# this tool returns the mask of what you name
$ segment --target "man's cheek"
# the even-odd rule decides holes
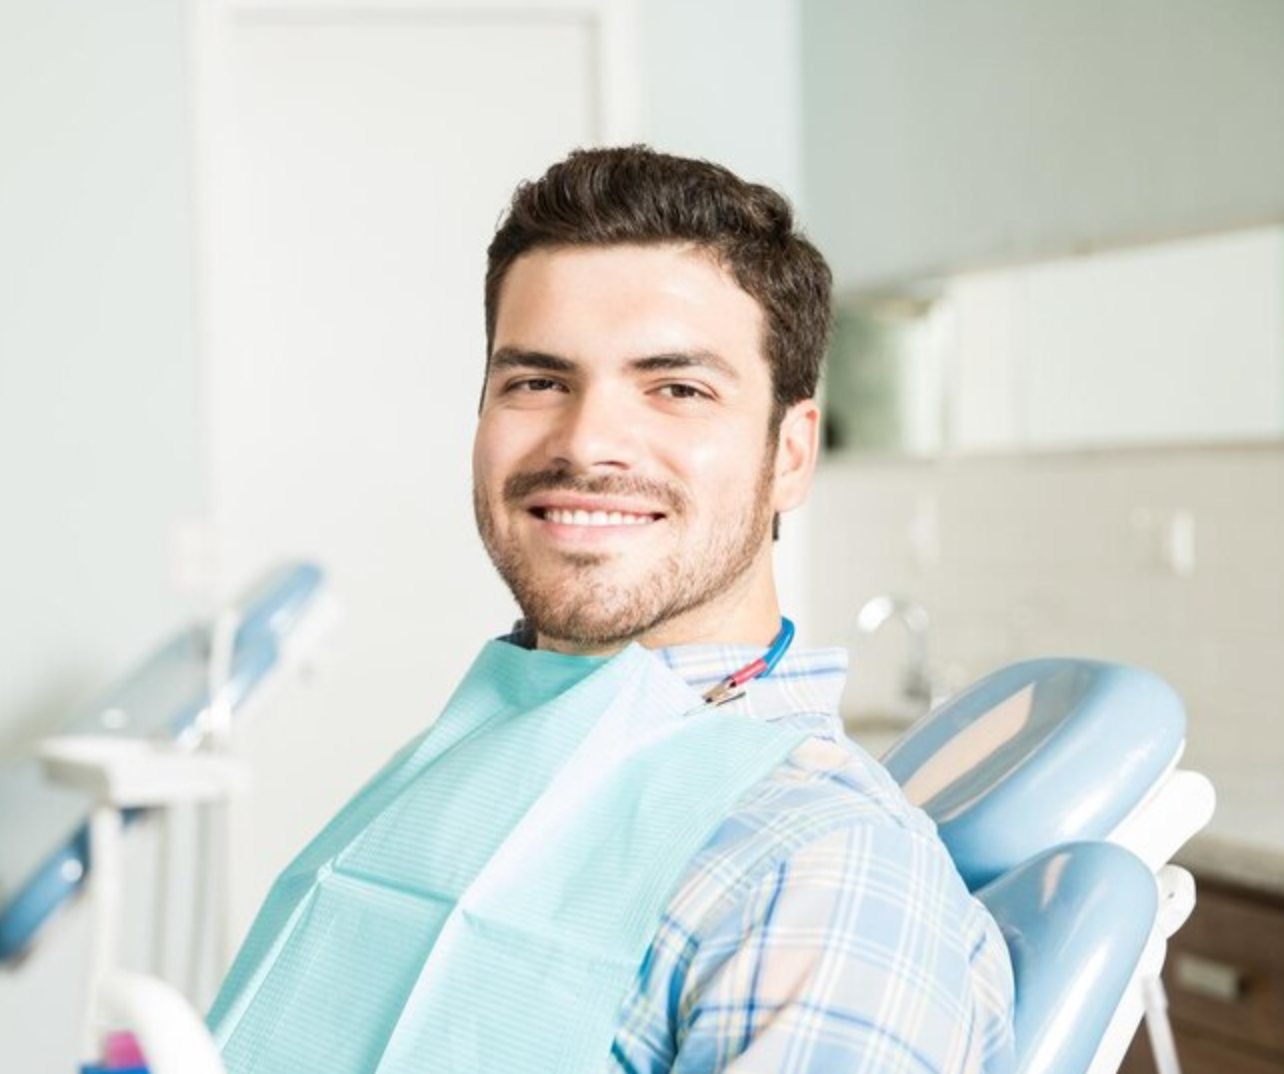
[[[690,481],[696,482],[725,480],[728,474],[734,474],[748,465],[752,455],[747,445],[730,445],[718,436],[711,436],[692,438],[690,442],[681,445],[680,450],[672,453],[675,459],[675,473]]]

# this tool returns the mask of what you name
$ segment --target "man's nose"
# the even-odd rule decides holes
[[[553,462],[574,470],[590,470],[596,468],[629,469],[637,463],[639,450],[639,422],[620,393],[605,387],[580,392],[570,405],[562,409],[551,433],[549,446]]]

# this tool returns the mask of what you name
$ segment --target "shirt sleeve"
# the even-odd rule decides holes
[[[884,822],[848,826],[795,851],[755,880],[699,945],[683,984],[673,1074],[954,1074],[958,1072],[1006,1072],[1013,1068],[1011,968],[1003,941],[990,915],[967,892],[941,844],[930,835]]]

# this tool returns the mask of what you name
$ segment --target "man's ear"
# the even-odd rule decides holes
[[[776,450],[773,508],[778,514],[800,506],[805,501],[811,485],[819,450],[820,410],[813,398],[792,404],[786,411],[781,423]]]

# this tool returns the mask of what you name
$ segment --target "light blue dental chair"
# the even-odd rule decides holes
[[[1153,674],[1093,661],[1055,659],[1026,662],[990,675],[913,726],[883,760],[910,798],[932,816],[964,879],[993,913],[1008,943],[1015,973],[1018,1068],[1021,1074],[1114,1074],[1145,1010],[1160,1061],[1175,1069],[1157,984],[1167,939],[1193,907],[1193,883],[1168,858],[1212,816],[1212,788],[1203,777],[1176,768],[1185,741],[1185,716],[1177,696]],[[103,982],[98,1005],[113,1027],[136,1032],[154,1074],[219,1074],[223,1068],[202,1021],[172,990],[153,980],[119,972]]]
[[[1215,800],[1208,779],[1176,768],[1185,743],[1185,715],[1178,696],[1155,675],[1133,668],[1086,660],[1044,659],[1011,666],[981,681],[916,724],[882,760],[910,798],[933,818],[966,883],[991,910],[1007,941],[1015,975],[1017,1052],[1021,1074],[1111,1074],[1116,1071],[1144,1013],[1160,1070],[1178,1071],[1159,980],[1167,940],[1194,908],[1194,884],[1188,873],[1168,863],[1175,851],[1210,820]]]

